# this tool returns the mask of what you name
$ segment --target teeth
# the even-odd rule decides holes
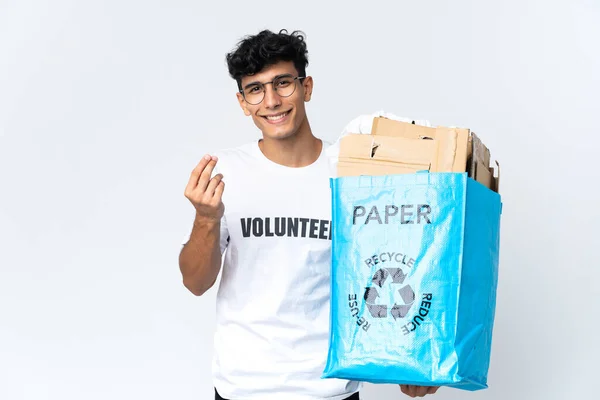
[[[279,114],[275,116],[267,116],[266,118],[271,121],[276,121],[280,120],[286,116],[287,115],[287,111],[286,113]]]

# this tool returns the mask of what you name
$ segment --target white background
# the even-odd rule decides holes
[[[381,110],[438,124],[469,127],[479,134],[501,164],[503,203],[500,282],[488,389],[474,393],[445,388],[434,399],[596,399],[598,370],[599,249],[598,138],[600,47],[600,5],[597,0],[411,1],[380,1],[211,2],[176,0],[48,1],[0,0],[0,400],[210,399],[213,394],[210,377],[215,289],[197,299],[182,287],[177,261],[180,243],[192,225],[193,208],[182,195],[189,173],[204,152],[241,144],[260,134],[237,106],[234,81],[228,77],[223,57],[243,35],[257,33],[261,28],[299,30],[306,32],[310,59],[309,71],[316,87],[307,111],[315,134],[332,141],[355,116]],[[362,398],[368,400],[405,398],[396,385],[366,385]]]

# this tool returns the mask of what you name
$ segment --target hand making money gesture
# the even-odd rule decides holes
[[[217,156],[205,155],[192,172],[184,193],[185,197],[188,198],[195,208],[197,217],[211,221],[219,221],[223,215],[224,211],[224,205],[222,201],[222,196],[225,184],[222,179],[223,175],[219,173],[210,179],[218,160]]]

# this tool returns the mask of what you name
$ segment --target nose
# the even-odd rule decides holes
[[[281,98],[274,89],[272,84],[265,86],[265,97],[263,101],[266,108],[272,109],[276,108],[281,105]]]

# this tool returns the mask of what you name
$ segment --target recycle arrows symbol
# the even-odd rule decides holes
[[[415,293],[409,285],[407,285],[398,290],[398,291],[402,298],[405,304],[403,305],[394,304],[391,310],[391,313],[394,319],[395,320],[399,318],[404,318],[407,314],[411,307],[415,299]]]
[[[409,285],[407,285],[398,290],[405,304],[403,305],[394,304],[389,312],[396,321],[396,319],[405,317],[410,309],[415,299],[415,293]],[[364,296],[365,301],[370,314],[375,318],[383,318],[387,317],[388,305],[374,304],[380,295],[376,287],[367,287]],[[388,277],[392,276],[392,283],[401,284],[405,281],[406,276],[400,268],[383,268],[376,271],[372,279],[373,283],[381,288]]]
[[[392,283],[400,284],[404,282],[406,276],[400,268],[389,268],[383,269],[384,268],[377,270],[373,277],[372,281],[381,288],[386,279],[390,276],[392,277]]]
[[[365,293],[364,297],[365,301],[370,314],[375,318],[383,318],[387,317],[387,305],[374,304],[376,300],[380,295],[375,287],[367,287]]]

